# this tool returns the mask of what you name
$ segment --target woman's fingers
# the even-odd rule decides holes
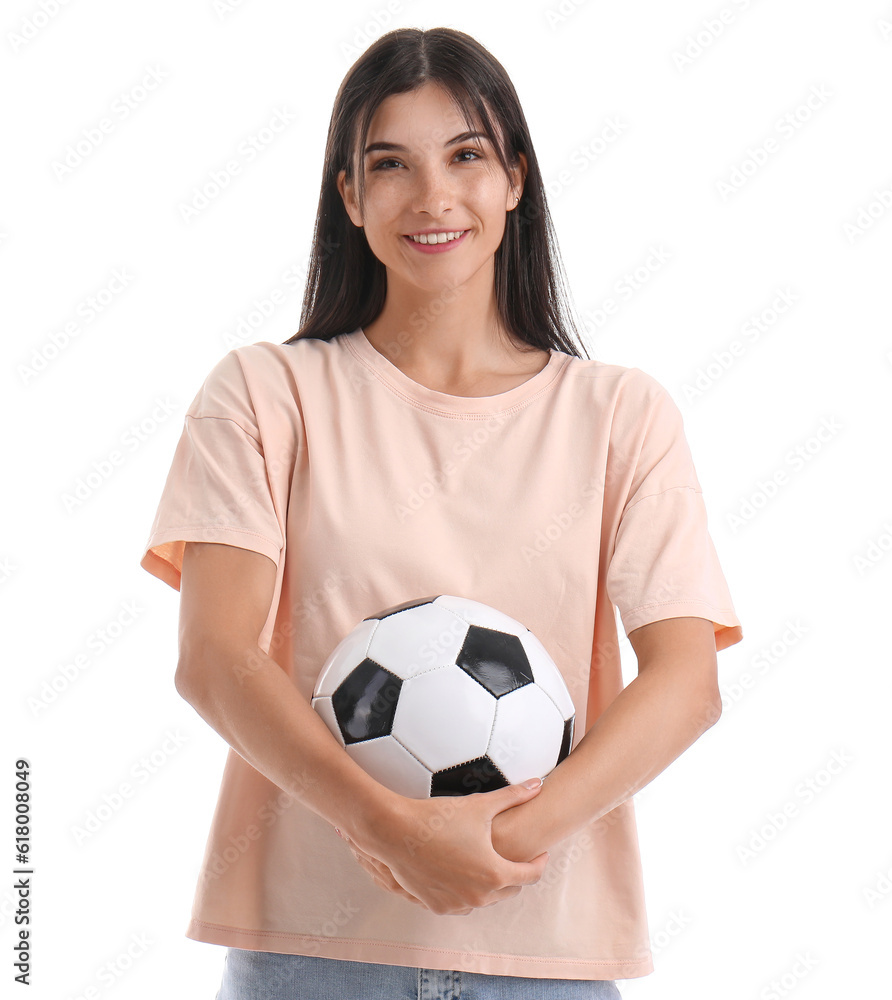
[[[342,834],[342,838],[346,840],[354,856],[358,862],[372,877],[376,884],[385,889],[400,895],[409,900],[423,906],[422,902],[402,887],[394,878],[391,871],[384,863],[377,860],[368,855],[353,844]]]

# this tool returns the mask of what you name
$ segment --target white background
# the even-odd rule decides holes
[[[636,798],[656,973],[619,983],[624,997],[690,1000],[885,996],[892,911],[892,846],[889,799],[889,656],[878,635],[889,618],[892,512],[889,487],[890,267],[892,260],[892,3],[886,2],[625,3],[425,2],[298,4],[269,0],[235,3],[14,0],[2,8],[2,209],[4,501],[2,560],[4,663],[0,909],[3,991],[13,981],[13,762],[26,756],[33,777],[34,997],[213,997],[225,950],[183,937],[227,746],[174,691],[178,595],[138,566],[188,405],[212,366],[237,343],[286,340],[298,328],[301,284],[256,327],[238,326],[308,256],[332,99],[350,64],[385,27],[450,25],[476,36],[508,69],[529,121],[577,310],[593,357],[649,371],[678,401],[710,514],[710,527],[746,637],[718,657],[725,709],[721,721]],[[242,170],[191,222],[182,213],[196,191],[234,157]],[[283,109],[294,119],[251,162],[236,151]],[[125,781],[134,792],[84,839],[75,832]],[[117,449],[122,459],[74,505],[64,499]],[[85,303],[106,289],[102,310],[85,322]],[[86,138],[104,117],[113,127],[95,146]],[[624,639],[624,674],[634,677],[634,655]],[[764,332],[753,340],[746,325],[761,314]],[[81,162],[58,169],[80,142]],[[793,304],[771,312],[782,290]]]

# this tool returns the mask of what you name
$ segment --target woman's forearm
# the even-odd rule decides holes
[[[714,698],[693,678],[687,662],[677,655],[668,655],[653,662],[623,689],[575,748],[547,777],[538,797],[493,817],[492,842],[498,853],[511,860],[528,860],[606,814],[645,786],[710,728],[722,714]]]

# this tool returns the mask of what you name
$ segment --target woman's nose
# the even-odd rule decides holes
[[[425,170],[419,172],[414,186],[412,198],[412,210],[419,213],[426,213],[434,217],[439,217],[447,210],[453,208],[454,194],[448,179],[438,170]]]

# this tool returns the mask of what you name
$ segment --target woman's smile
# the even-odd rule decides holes
[[[462,230],[442,231],[438,233],[419,234],[415,236],[409,235],[403,235],[402,239],[416,250],[426,254],[446,252],[455,248],[463,243],[471,230]],[[419,242],[423,239],[427,242]],[[456,236],[456,232],[461,234]]]

